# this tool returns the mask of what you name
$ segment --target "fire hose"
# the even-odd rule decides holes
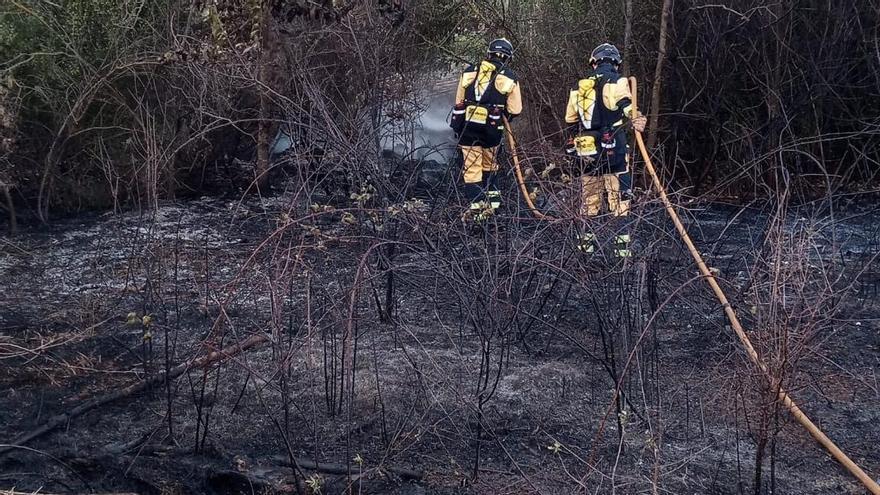
[[[667,194],[644,143],[641,132],[635,130],[635,137],[639,151],[645,163],[645,167],[668,215],[671,219],[679,235],[687,247],[698,268],[717,298],[732,328],[753,365],[760,371],[771,387],[776,388],[776,398],[789,412],[829,454],[849,471],[854,476],[874,495],[880,495],[880,485],[868,475],[856,464],[826,435],[820,430],[800,408],[778,381],[772,375],[766,364],[761,359],[745,331],[725,294],[694,244]],[[535,207],[525,183],[516,149],[516,144],[508,123],[505,118],[507,139],[519,188],[529,209],[536,218],[550,221],[554,218],[543,213]],[[633,77],[629,78],[633,102],[633,114],[637,111],[637,80]]]
[[[535,205],[527,188],[521,168],[519,158],[516,149],[516,143],[508,120],[504,115],[503,120],[506,131],[507,140],[511,156],[518,185],[521,193],[532,214],[538,219],[545,220],[553,220],[554,218],[540,211]]]

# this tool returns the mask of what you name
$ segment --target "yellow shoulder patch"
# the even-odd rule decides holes
[[[503,74],[499,74],[496,78],[495,86],[497,90],[501,93],[505,95],[512,92],[517,83],[512,79]]]
[[[465,88],[471,85],[476,78],[477,74],[476,70],[471,72],[464,72],[461,77],[460,82],[460,86]]]
[[[606,84],[603,91],[603,98],[605,107],[610,110],[616,110],[620,101],[625,98],[631,98],[628,83],[625,78],[620,78],[617,82]]]

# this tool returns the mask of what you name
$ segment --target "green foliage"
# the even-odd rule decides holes
[[[67,114],[73,111],[77,100],[114,63],[135,58],[148,47],[154,47],[155,25],[144,16],[159,16],[158,3],[144,0],[117,1],[113,0],[68,0],[56,3],[36,0],[11,0],[11,4],[0,13],[0,54],[0,60],[9,60],[0,66],[0,74],[12,75],[22,92],[23,104],[22,112],[25,119],[38,122],[52,133],[58,132]]]
[[[0,13],[0,53],[8,55],[2,59],[15,61],[11,68],[16,71],[16,75],[30,74],[43,80],[67,76],[71,79],[88,76],[89,70],[125,53],[133,53],[146,46],[150,46],[156,27],[149,19],[160,15],[159,3],[145,0],[118,1],[114,0],[69,0],[57,3],[34,0],[14,0],[8,8]]]
[[[32,52],[42,49],[40,40],[45,34],[47,30],[45,26],[41,24],[36,16],[12,6],[8,6],[0,12],[0,61],[4,61],[0,67],[5,72],[9,71],[10,67],[21,67],[23,61],[22,57]],[[41,58],[35,63],[45,62],[45,58]]]
[[[21,104],[16,120],[20,123],[19,153],[13,158],[22,165],[14,182],[40,188],[40,196],[52,194],[56,202],[65,198],[78,204],[107,201],[102,188],[91,184],[101,184],[106,174],[99,171],[95,159],[118,160],[124,140],[118,139],[120,130],[133,127],[131,111],[127,109],[127,96],[132,94],[131,85],[136,79],[145,84],[153,74],[143,61],[156,60],[170,41],[164,34],[167,4],[156,0],[8,0],[0,10],[0,77],[12,79]],[[57,163],[65,164],[59,175]],[[93,130],[114,128],[112,132]]]

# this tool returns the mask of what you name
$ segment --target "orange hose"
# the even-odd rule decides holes
[[[507,140],[512,158],[514,170],[521,193],[531,212],[537,219],[552,220],[555,218],[540,211],[534,204],[526,187],[523,174],[521,170],[519,159],[516,150],[516,145],[508,119],[505,115],[503,119],[506,131]]]
[[[761,359],[743,328],[727,298],[692,241],[669,199],[657,173],[644,143],[641,132],[636,131],[635,135],[639,150],[645,162],[645,166],[665,208],[703,276],[719,301],[733,329],[753,364],[761,371],[772,386],[777,385],[767,366]],[[870,477],[828,438],[806,415],[798,406],[782,386],[777,386],[777,398],[788,410],[795,419],[839,462],[852,474],[874,495],[880,495],[880,485]],[[637,100],[637,83],[634,77],[629,78],[633,100],[633,112],[635,112]]]

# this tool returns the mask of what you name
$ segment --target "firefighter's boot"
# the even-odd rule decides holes
[[[631,238],[629,234],[619,234],[614,236],[614,240],[613,253],[616,258],[629,258],[632,256],[632,252],[630,249],[630,242]]]
[[[495,212],[501,205],[501,192],[497,184],[497,172],[484,172],[484,177],[483,179],[486,199],[488,200],[490,208]]]
[[[480,183],[465,183],[462,191],[465,198],[468,202],[472,204],[480,202],[485,199],[484,190]]]
[[[577,249],[583,253],[587,254],[591,254],[596,252],[597,246],[595,234],[589,232],[584,233],[577,235]]]

